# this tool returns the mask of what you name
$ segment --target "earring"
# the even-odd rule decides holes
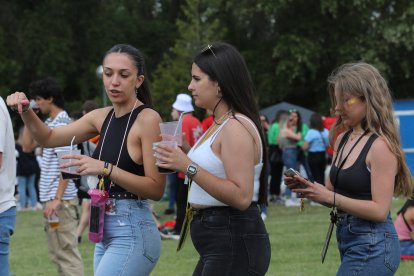
[[[221,97],[221,92],[219,87],[218,86],[216,96],[219,97]]]
[[[138,91],[139,87],[136,87],[135,89],[135,93],[138,94]]]

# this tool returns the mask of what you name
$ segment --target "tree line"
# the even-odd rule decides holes
[[[102,84],[96,73],[97,67],[101,64],[103,55],[112,45],[119,43],[129,43],[140,49],[145,55],[155,107],[167,120],[176,94],[187,90],[189,81],[192,55],[206,43],[219,40],[228,42],[236,46],[244,55],[256,87],[258,105],[262,108],[284,100],[328,114],[329,101],[326,89],[326,79],[332,70],[343,63],[361,61],[371,63],[379,68],[389,82],[395,98],[409,98],[412,94],[414,83],[414,51],[414,2],[407,0],[392,1],[380,0],[321,0],[317,1],[297,0],[131,0],[20,0],[12,1],[0,0],[0,92],[2,97],[15,90],[26,91],[30,82],[46,76],[56,77],[64,88],[68,110],[78,109],[84,100],[94,99],[102,103]]]

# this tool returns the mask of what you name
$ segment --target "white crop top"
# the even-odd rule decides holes
[[[227,118],[215,132],[200,145],[196,144],[188,153],[189,158],[205,170],[218,177],[225,179],[226,175],[222,161],[218,158],[212,150],[211,147],[217,135],[229,120]],[[205,191],[194,181],[193,181],[190,189],[188,201],[191,204],[195,204],[209,206],[227,206],[226,204],[217,200]],[[252,201],[258,201],[260,181],[260,176],[263,165],[263,157],[262,144],[258,130],[252,121],[245,116],[240,115],[236,115],[237,118],[242,118],[254,126],[256,133],[259,137],[260,145],[260,162],[254,166],[254,180]],[[205,134],[197,141],[202,141]]]

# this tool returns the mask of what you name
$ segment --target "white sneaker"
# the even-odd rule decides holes
[[[43,208],[42,204],[38,202],[37,202],[35,206],[35,210],[42,210]]]
[[[169,232],[166,234],[161,231],[159,231],[160,235],[162,240],[179,240],[180,236],[180,235],[173,232]]]
[[[267,217],[268,216],[264,213],[261,213],[261,217],[263,221],[265,221]]]
[[[290,198],[285,201],[285,206],[288,207],[299,207],[300,205],[300,201],[297,199]]]

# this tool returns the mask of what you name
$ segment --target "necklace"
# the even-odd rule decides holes
[[[213,124],[210,127],[198,142],[197,141],[196,147],[197,147],[207,140],[208,138],[212,136],[212,135],[218,128],[228,117],[232,110],[231,109],[224,114],[216,121],[214,120]]]
[[[138,98],[135,102],[133,107],[129,115],[127,123],[123,137],[120,149],[117,160],[115,166],[118,166],[123,146],[124,146],[124,144],[127,132],[131,117],[134,110],[138,101]],[[101,160],[101,155],[104,144],[105,143],[106,135],[110,125],[115,112],[114,111],[111,115],[111,116],[105,131],[104,134],[99,154],[98,160]],[[109,190],[114,186],[113,182],[111,181],[110,185]]]
[[[366,132],[358,132],[352,131],[352,132],[349,137],[350,141],[352,141],[356,138],[360,136]]]

